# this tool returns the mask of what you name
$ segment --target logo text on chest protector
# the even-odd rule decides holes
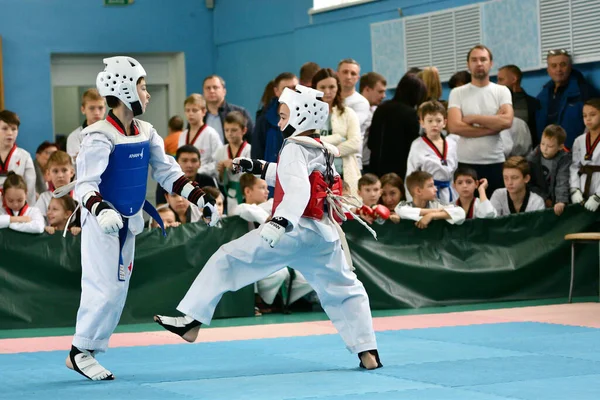
[[[130,159],[133,159],[138,158],[143,159],[144,153],[144,149],[142,149],[140,153],[131,153],[129,156]]]

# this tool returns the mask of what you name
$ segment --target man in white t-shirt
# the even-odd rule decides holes
[[[451,90],[448,105],[448,131],[460,136],[457,147],[459,165],[474,168],[480,177],[488,179],[490,192],[503,187],[502,168],[505,157],[500,132],[512,126],[514,116],[510,91],[506,87],[490,82],[489,72],[493,64],[493,57],[491,52],[486,46],[478,45],[470,50],[467,57],[467,64],[472,76],[471,83]]]
[[[360,77],[360,65],[354,59],[344,59],[339,62],[337,71],[342,90],[341,95],[344,100],[344,105],[352,109],[357,114],[361,130],[361,146],[357,156],[358,165],[362,168],[363,160],[362,161],[363,145],[365,134],[365,123],[369,117],[370,113],[370,105],[368,100],[356,91],[356,85]]]
[[[371,125],[374,112],[378,105],[380,105],[385,98],[387,82],[383,76],[375,72],[370,72],[365,74],[360,78],[359,89],[361,95],[366,98],[370,105],[369,112],[369,116],[361,127],[361,132],[364,132],[362,156],[362,165],[363,173],[369,172],[370,156],[371,152],[367,145],[368,141],[369,129]]]

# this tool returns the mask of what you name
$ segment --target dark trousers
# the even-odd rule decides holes
[[[503,163],[489,164],[468,164],[459,162],[459,167],[466,167],[474,169],[477,173],[478,179],[487,178],[489,186],[486,192],[489,199],[495,190],[504,187],[502,172]]]

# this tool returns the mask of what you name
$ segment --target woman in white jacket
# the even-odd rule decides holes
[[[341,95],[341,85],[336,72],[329,68],[325,68],[318,71],[313,78],[312,83],[312,87],[324,93],[322,100],[328,104],[330,109],[329,119],[326,127],[320,130],[321,140],[336,146],[341,156],[335,159],[335,163],[336,169],[343,179],[350,187],[352,195],[357,195],[358,185],[358,181],[361,176],[360,169],[356,157],[360,150],[361,141],[360,126],[358,118],[355,112],[350,107],[345,107]]]

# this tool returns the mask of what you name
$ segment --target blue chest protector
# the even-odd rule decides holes
[[[167,236],[162,219],[155,208],[145,200],[150,156],[150,141],[143,141],[134,143],[115,144],[113,151],[110,156],[107,167],[101,176],[101,182],[99,186],[100,194],[107,201],[121,214],[126,217],[131,217],[138,213],[142,208],[153,218],[157,221],[162,229],[163,235]],[[122,251],[128,231],[128,218],[123,218],[123,227],[119,232],[120,247],[119,252],[119,269],[118,280],[125,281],[125,267],[123,263]]]
[[[133,143],[116,144],[113,151],[110,156],[107,168],[101,176],[101,182],[99,186],[100,193],[104,199],[112,204],[115,209],[125,217],[131,217],[140,211],[144,205],[146,194],[147,181],[150,155],[150,148],[149,141]]]

